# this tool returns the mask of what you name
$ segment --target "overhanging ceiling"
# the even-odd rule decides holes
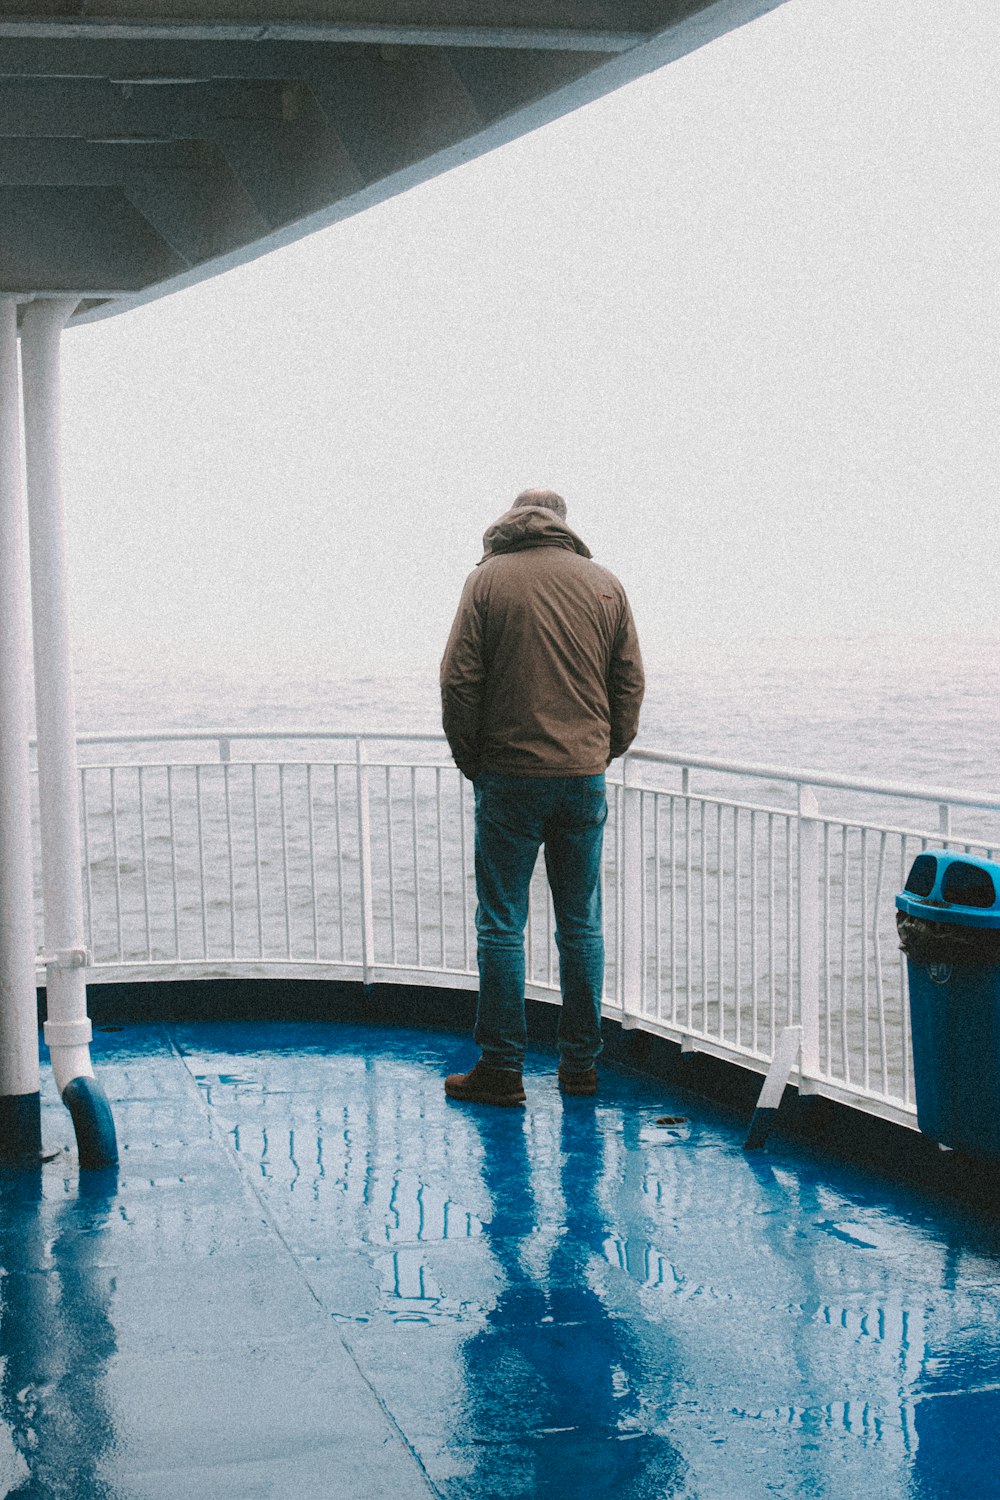
[[[112,0],[44,1],[35,5],[0,4],[0,295],[78,298],[77,321],[99,317],[190,284],[352,214],[529,130],[672,60],[781,4],[781,0],[637,0],[605,4],[582,0],[383,0]]]

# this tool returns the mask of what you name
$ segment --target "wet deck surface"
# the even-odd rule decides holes
[[[68,1148],[38,1174],[0,1177],[0,1493],[27,1497],[317,1500],[322,1497],[683,1497],[978,1497],[1000,1495],[1000,1230],[928,1199],[786,1146],[744,1156],[739,1121],[645,1077],[606,1067],[598,1100],[560,1099],[551,1056],[531,1054],[526,1111],[447,1103],[440,1077],[474,1058],[470,1044],[449,1034],[317,1023],[142,1026],[97,1035],[95,1055],[124,1147],[118,1178],[80,1177]],[[71,1146],[69,1116],[50,1095],[42,1120],[47,1150]]]

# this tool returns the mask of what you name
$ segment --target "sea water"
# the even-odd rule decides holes
[[[994,639],[857,639],[680,642],[670,656],[646,660],[647,690],[637,745],[705,757],[834,772],[855,778],[920,784],[1000,796],[1000,636]],[[77,670],[77,715],[80,731],[152,731],[168,728],[210,728],[436,732],[441,728],[436,663],[430,660],[420,669],[357,672],[328,662],[321,653],[284,662],[264,659],[249,646],[223,664],[188,654],[182,658],[167,645],[140,658],[81,656]]]

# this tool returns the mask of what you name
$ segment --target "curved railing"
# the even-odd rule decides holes
[[[438,736],[274,730],[209,730],[79,736],[83,871],[91,981],[273,975],[409,982],[470,989],[476,986],[471,794]],[[932,843],[990,855],[1000,843],[1000,796],[856,780],[831,774],[636,749],[612,768],[604,868],[607,1015],[764,1071],[784,1026],[802,1027],[802,1086],[908,1123],[914,1116],[905,966],[897,947],[893,899],[916,852]],[[533,883],[528,934],[528,995],[558,999],[558,962],[541,861]]]

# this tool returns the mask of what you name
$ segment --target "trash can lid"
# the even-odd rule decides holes
[[[1000,864],[973,856],[940,849],[927,849],[914,859],[902,893],[896,896],[896,907],[903,912],[929,921],[1000,930]]]

